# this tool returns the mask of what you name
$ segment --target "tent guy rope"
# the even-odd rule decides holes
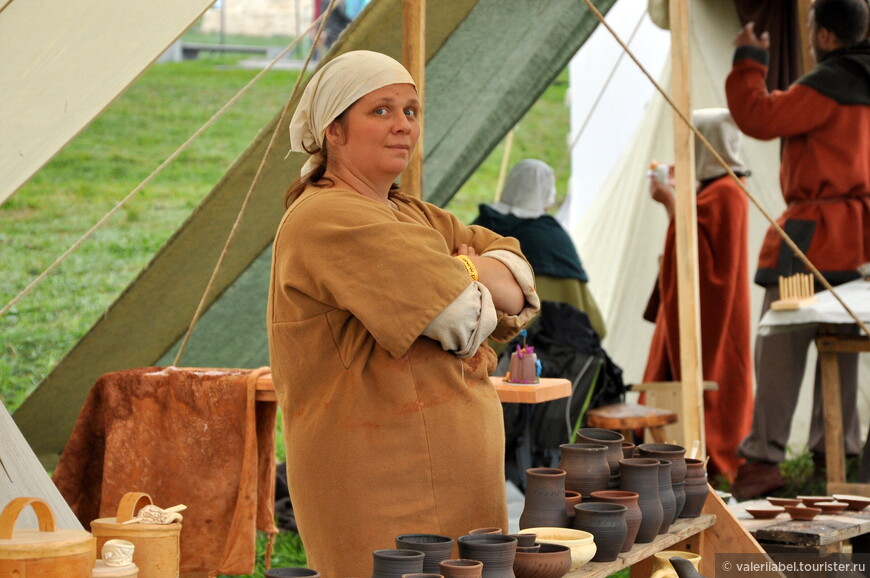
[[[779,235],[813,274],[820,284],[824,286],[853,319],[866,336],[870,336],[870,331],[862,321],[843,300],[826,279],[775,220],[761,205],[757,199],[752,195],[729,166],[710,143],[691,122],[684,112],[680,110],[666,92],[639,61],[630,49],[610,26],[591,0],[583,0],[590,10],[615,39],[648,79],[682,121],[712,154],[747,197],[758,209]]]
[[[283,126],[291,105],[295,98],[324,29],[328,18],[338,0],[331,0],[327,9],[321,16],[321,21],[314,40],[290,96],[285,104],[260,163],[247,192],[245,198],[219,257],[175,358],[173,365],[179,364],[194,329],[205,308],[208,296],[213,288],[215,281],[231,245],[255,189],[259,182],[267,160],[274,147],[279,130]],[[291,49],[292,45],[285,49],[285,53]],[[300,36],[294,42],[298,42]]]
[[[256,75],[233,97],[171,154],[138,185],[111,209],[40,274],[35,278],[0,310],[1,318],[16,305],[73,253],[99,229],[168,166],[174,161],[198,138],[261,79],[276,63],[293,49],[304,36],[320,23],[325,21],[326,13],[311,22],[308,27]]]

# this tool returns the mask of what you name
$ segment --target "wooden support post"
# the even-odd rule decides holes
[[[675,221],[679,320],[681,381],[683,385],[681,409],[678,422],[682,424],[684,444],[691,444],[698,439],[703,454],[705,446],[702,394],[703,382],[701,363],[700,320],[698,274],[697,229],[693,133],[675,113],[674,119],[675,183]],[[671,98],[687,118],[691,118],[689,6],[688,0],[677,0],[669,3],[670,12],[672,83]]]
[[[417,86],[418,95],[421,105],[425,102],[425,69],[426,59],[425,36],[425,22],[426,0],[403,0],[403,62],[413,78]],[[422,184],[423,180],[424,128],[425,112],[419,117],[420,129],[420,135],[415,149],[408,165],[402,175],[401,180],[403,192],[421,198],[423,194]]]
[[[802,74],[808,73],[815,65],[815,59],[811,54],[810,50],[809,31],[807,27],[809,11],[813,0],[798,0],[797,3],[798,16],[797,20],[798,32],[798,37],[801,43]]]

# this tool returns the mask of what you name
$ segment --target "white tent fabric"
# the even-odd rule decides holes
[[[51,2],[44,0],[9,0],[0,4],[0,152],[0,205],[107,106],[211,5],[214,0],[155,0],[147,2],[118,2],[114,0],[82,0],[75,2]]]
[[[570,225],[571,233],[591,280],[590,285],[607,323],[608,331],[604,346],[615,362],[623,368],[627,383],[641,382],[654,325],[641,318],[655,281],[667,224],[666,211],[649,197],[646,170],[651,160],[666,161],[673,158],[673,113],[663,97],[657,94],[652,100],[633,141],[623,154],[591,206]],[[713,0],[692,2],[691,76],[693,108],[725,107],[724,81],[730,69],[733,52],[732,41],[740,26],[733,3]],[[779,140],[761,142],[747,137],[744,141],[743,156],[752,172],[746,187],[769,214],[776,218],[784,208],[779,185]],[[807,371],[793,425],[790,446],[797,451],[805,446],[809,427],[812,371]],[[753,275],[759,249],[768,224],[761,212],[750,203],[749,261]],[[752,312],[755,321],[760,313],[762,289],[752,285]],[[863,425],[867,423],[868,392],[862,392],[859,401]],[[870,373],[870,356],[863,354],[860,378],[865,383]],[[667,66],[659,83],[670,92],[670,70]],[[808,367],[814,367],[815,351],[812,347]]]

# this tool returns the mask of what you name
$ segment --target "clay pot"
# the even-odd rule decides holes
[[[418,573],[422,571],[424,559],[424,553],[419,551],[403,549],[384,549],[373,551],[373,569],[372,578],[401,578],[402,575],[410,573]]]
[[[635,444],[627,441],[623,441],[622,444],[623,459],[627,459],[635,457],[634,455],[636,447]]]
[[[626,552],[630,550],[634,544],[642,519],[642,514],[638,504],[638,494],[634,492],[619,490],[604,490],[606,491],[593,492],[590,497],[591,501],[596,502],[616,503],[626,506],[626,517],[627,531],[626,538],[619,552]]]
[[[516,553],[517,539],[511,536],[500,534],[472,534],[463,536],[458,539],[460,557],[464,559],[478,560],[483,563],[482,578],[515,578],[512,567]]]
[[[470,530],[469,534],[473,535],[480,534],[501,534],[503,529],[496,527],[484,527],[482,528],[478,528]]]
[[[612,430],[600,428],[590,428],[580,428],[577,432],[576,440],[581,443],[603,444],[607,447],[606,457],[610,470],[610,476],[616,476],[619,472],[619,461],[624,458],[622,451],[622,444],[626,438],[620,433]]]
[[[517,546],[517,553],[524,552],[537,552],[540,550],[540,546],[541,545],[537,544],[533,546]]]
[[[659,460],[658,476],[659,492],[663,511],[662,522],[657,534],[663,534],[667,533],[675,517],[676,507],[676,498],[673,489],[671,471],[673,463],[669,460]]]
[[[570,521],[565,507],[565,482],[566,474],[565,470],[553,468],[531,468],[526,470],[527,484],[524,507],[519,520],[519,529],[534,527],[566,527]]]
[[[519,533],[515,534],[508,534],[517,539],[517,547],[534,547],[536,544],[536,535],[532,533],[526,533],[522,534]]]
[[[546,543],[563,545],[570,548],[572,562],[570,570],[576,570],[590,561],[596,552],[597,548],[593,535],[588,532],[574,529],[560,528],[533,528],[526,530],[521,530],[520,533],[534,533],[538,542],[542,544]]]
[[[706,471],[704,468],[704,460],[693,458],[685,458],[686,467],[687,467],[685,479],[694,478],[702,478],[706,479]]]
[[[673,463],[671,473],[672,482],[677,482],[684,481],[687,469],[685,459],[686,448],[675,444],[657,443],[645,443],[637,446],[639,457],[665,460],[669,460]]]
[[[583,495],[587,495],[594,491],[606,489],[610,478],[610,469],[606,457],[607,448],[604,444],[574,443],[574,444],[560,444],[560,457],[559,468],[566,470],[565,489],[579,492]]]
[[[276,578],[299,577],[319,578],[320,574],[315,570],[306,568],[292,567],[285,567],[283,568],[272,568],[265,571],[264,578]]]
[[[574,505],[582,502],[582,495],[578,492],[570,490],[565,490],[565,506],[569,521],[565,526],[570,527],[575,514]]]
[[[687,478],[684,488],[686,497],[684,506],[679,516],[681,518],[697,518],[701,514],[709,492],[709,487],[705,478]]]
[[[517,552],[513,568],[516,578],[560,578],[570,571],[572,562],[571,555],[571,550],[568,546],[562,545],[545,543],[540,545],[540,550],[534,553],[526,552]]]
[[[675,497],[676,504],[675,511],[675,515],[672,523],[676,521],[681,513],[685,503],[685,482],[672,482],[672,487]]]
[[[592,559],[593,562],[607,562],[616,560],[627,536],[627,524],[625,518],[627,509],[625,505],[603,502],[580,503],[575,507],[576,513],[574,524],[575,529],[586,531],[593,535],[597,548],[595,555]]]
[[[439,567],[442,574],[445,578],[481,578],[482,575],[483,563],[477,560],[461,559],[452,559],[439,562]]]
[[[642,520],[634,543],[647,543],[653,541],[658,534],[663,518],[663,510],[660,495],[658,489],[658,478],[659,460],[647,458],[631,458],[622,460],[620,465],[622,477],[621,486],[622,490],[638,493],[638,505],[642,513]]]
[[[401,549],[420,551],[424,553],[423,572],[428,573],[439,573],[438,563],[443,560],[450,558],[454,544],[454,540],[450,537],[436,534],[416,533],[399,535],[395,538],[396,548]]]

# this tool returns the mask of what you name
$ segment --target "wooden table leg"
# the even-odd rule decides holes
[[[845,455],[843,429],[842,408],[838,357],[837,353],[824,351],[819,353],[821,376],[827,478],[828,485],[844,483],[846,478],[845,471]]]

